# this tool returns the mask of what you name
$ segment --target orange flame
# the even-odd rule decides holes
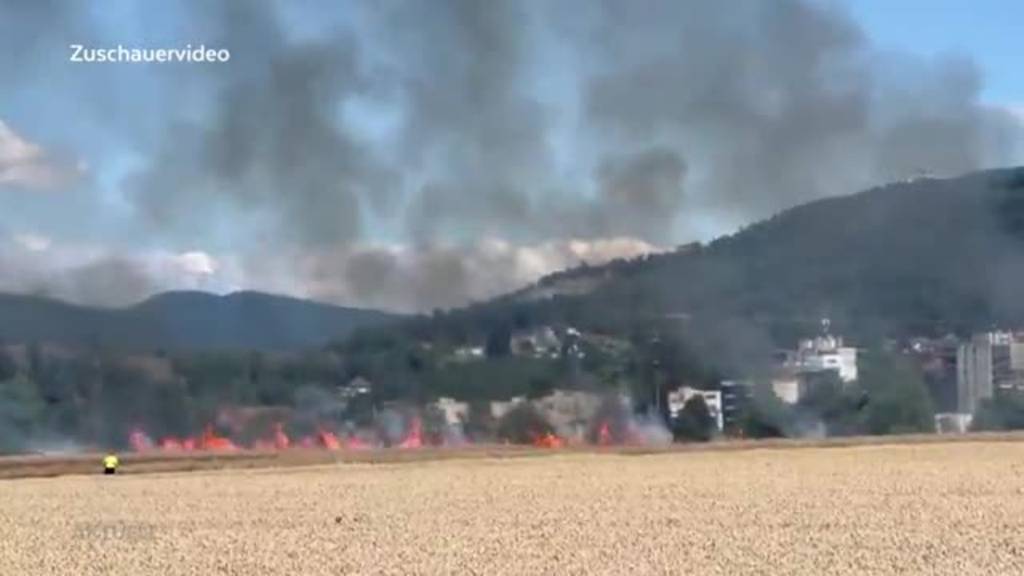
[[[560,448],[564,446],[564,440],[550,432],[543,435],[536,437],[533,443],[535,446],[545,448]]]
[[[223,451],[228,451],[237,450],[237,446],[229,438],[218,436],[215,432],[212,425],[207,425],[202,435],[197,444],[200,450]]]
[[[151,450],[153,447],[153,442],[145,432],[140,428],[134,428],[129,435],[129,442],[135,452],[143,452]]]
[[[351,436],[346,443],[346,447],[351,450],[367,450],[371,448],[369,444],[360,438],[356,436]]]
[[[159,442],[159,448],[163,451],[174,452],[183,451],[182,441],[174,437],[164,437]]]
[[[276,422],[273,427],[274,445],[277,449],[287,449],[290,445],[290,440],[284,430],[283,424],[280,422]]]
[[[252,449],[264,451],[269,450],[273,450],[275,447],[273,442],[269,440],[263,439],[257,439],[251,445]]]
[[[337,450],[341,448],[341,443],[335,434],[323,428],[318,428],[317,435],[320,445],[329,450]]]
[[[411,422],[410,429],[406,436],[398,446],[399,448],[406,449],[419,448],[423,446],[422,437],[422,425],[421,421],[418,417],[414,417]]]

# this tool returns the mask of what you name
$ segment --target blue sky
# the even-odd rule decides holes
[[[1024,52],[1024,3],[992,0],[815,0],[592,2],[588,0],[481,2],[199,2],[0,2],[0,291],[35,291],[86,303],[125,304],[170,288],[269,290],[351,304],[410,310],[456,305],[507,291],[558,269],[712,238],[794,205],[929,171],[941,176],[1024,161],[1024,78],[1015,59]],[[233,50],[228,64],[77,64],[68,62],[70,45],[180,48],[203,43]]]
[[[1024,2],[1013,0],[846,0],[843,4],[860,24],[871,39],[879,48],[913,53],[929,56],[951,53],[967,54],[973,58],[984,73],[986,81],[983,93],[984,100],[994,103],[1024,105],[1024,76],[1021,72],[1021,56],[1024,52]]]

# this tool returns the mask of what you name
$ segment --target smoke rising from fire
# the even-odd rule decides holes
[[[89,95],[82,112],[141,157],[115,185],[132,218],[132,233],[166,244],[173,253],[200,249],[239,264],[221,269],[227,284],[403,310],[454,306],[510,290],[572,261],[552,256],[546,265],[516,256],[491,257],[490,243],[503,243],[509,255],[576,240],[597,245],[614,237],[657,248],[718,234],[795,204],[925,172],[943,175],[1018,161],[1024,132],[1012,112],[980,103],[981,73],[968,58],[953,55],[928,59],[879,51],[841,8],[808,0],[745,3],[645,1],[639,2],[452,2],[333,5],[316,19],[290,3],[169,3],[161,38],[191,40],[194,35],[233,54],[230,66],[153,66],[140,78],[154,98],[126,102],[115,69],[75,70],[59,85]],[[65,35],[87,36],[96,42],[118,39],[91,14],[60,1],[3,8],[18,21],[15,41],[35,32],[65,50]],[[16,93],[52,75],[53,59],[26,56],[19,69],[0,56],[0,71]],[[88,302],[95,296],[85,289],[71,298]],[[155,24],[139,14],[142,29]]]

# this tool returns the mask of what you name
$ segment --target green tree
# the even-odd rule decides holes
[[[22,374],[12,379],[0,382],[0,452],[15,452],[21,450],[36,428],[44,407],[44,403],[34,382]]]
[[[489,402],[479,400],[470,402],[468,408],[468,413],[464,431],[469,439],[474,441],[493,440],[496,434],[498,424],[491,411]]]
[[[864,408],[866,404],[861,386],[843,383],[835,371],[828,370],[809,379],[807,383],[807,391],[800,399],[797,406],[798,415],[805,421],[819,420],[824,426],[826,434],[830,436],[853,435],[863,433]]]
[[[549,378],[542,376],[534,376],[529,379],[527,398],[532,399],[538,399],[549,395],[554,389],[554,382]]]
[[[498,435],[500,439],[519,444],[527,444],[548,433],[553,433],[553,427],[541,413],[531,404],[524,402],[513,408],[500,419],[498,426]]]
[[[860,371],[860,383],[867,397],[864,418],[865,431],[870,434],[883,434],[929,432],[934,431],[934,408],[921,371],[911,360],[898,354],[879,351],[869,351],[865,356]]]
[[[421,411],[422,419],[422,429],[423,441],[428,444],[435,445],[440,445],[444,443],[448,435],[449,431],[448,425],[443,411],[435,405],[429,405]]]
[[[774,393],[770,386],[765,383],[758,383],[754,389],[741,418],[740,426],[744,436],[752,438],[771,438],[788,436],[791,432],[791,424],[794,420],[792,412]]]
[[[675,421],[673,427],[674,436],[678,439],[697,441],[709,441],[715,429],[715,422],[703,397],[698,394],[687,400]]]
[[[511,332],[506,326],[500,326],[491,330],[488,334],[485,345],[485,353],[488,358],[495,358],[509,355],[511,350]]]
[[[995,431],[1024,429],[1024,394],[1017,392],[1008,392],[1000,395],[999,399],[982,399],[974,415],[971,425],[972,430],[983,431]]]
[[[14,360],[4,344],[0,341],[0,382],[6,381],[12,379],[17,375],[18,369],[16,362]]]

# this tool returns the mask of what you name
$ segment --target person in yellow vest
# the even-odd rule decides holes
[[[115,474],[119,465],[119,460],[117,456],[112,453],[108,453],[103,459],[104,475],[110,475]]]

